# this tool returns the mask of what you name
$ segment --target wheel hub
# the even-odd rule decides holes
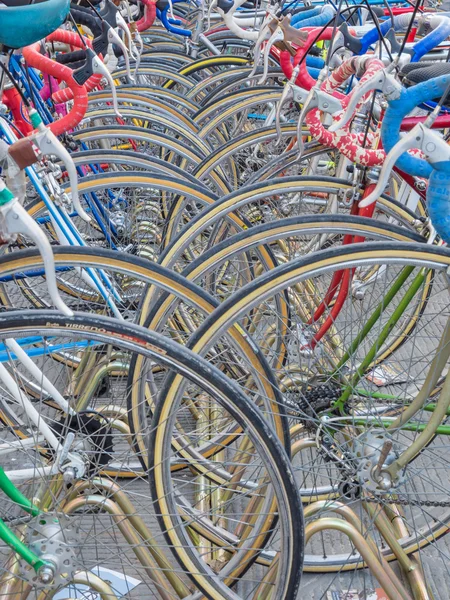
[[[36,588],[55,589],[68,585],[73,578],[76,568],[76,554],[75,550],[79,543],[78,538],[78,533],[71,518],[62,513],[44,513],[34,518],[27,526],[25,534],[25,542],[32,551],[48,564],[37,573],[34,568],[21,558],[20,563],[20,574],[27,582]]]
[[[369,432],[361,434],[354,442],[353,447],[355,455],[355,462],[357,466],[357,478],[362,488],[368,490],[373,493],[387,492],[401,483],[401,478],[394,483],[386,471],[387,467],[399,456],[399,452],[395,448],[394,444],[386,432],[381,431],[379,432]]]

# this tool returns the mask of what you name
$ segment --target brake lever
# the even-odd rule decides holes
[[[78,177],[75,164],[71,156],[64,146],[53,133],[53,132],[42,123],[38,127],[36,133],[29,136],[44,156],[53,155],[61,160],[68,174],[71,191],[71,198],[74,208],[80,217],[86,222],[90,222],[91,218],[84,210],[80,202],[78,190]],[[30,116],[32,116],[32,111],[29,112]]]
[[[332,115],[338,112],[342,111],[342,105],[340,100],[318,88],[326,75],[322,73],[327,71],[326,66],[322,71],[318,80],[318,84],[310,90],[301,111],[297,127],[297,141],[299,148],[299,152],[297,160],[300,160],[304,151],[304,145],[302,139],[302,132],[304,120],[309,112],[317,108],[322,112]]]
[[[263,73],[261,78],[259,79],[258,84],[263,84],[267,78],[269,65],[269,57],[272,46],[278,41],[284,40],[284,34],[280,27],[277,26],[275,30],[269,39],[264,49],[263,58]]]
[[[111,90],[113,103],[113,109],[116,115],[121,119],[121,114],[118,107],[118,101],[115,83],[110,72],[104,63],[96,56],[93,62],[94,73],[101,74],[107,80]]]
[[[124,57],[127,74],[128,77],[134,84],[135,80],[131,72],[128,50],[124,43],[118,34],[113,27],[109,26],[108,31],[108,41],[109,43],[118,45],[121,49]]]
[[[436,163],[442,162],[450,160],[450,147],[438,134],[426,127],[424,123],[418,123],[415,127],[402,138],[391,150],[388,154],[381,170],[378,181],[373,191],[367,197],[360,201],[359,206],[364,207],[368,206],[377,200],[384,191],[388,181],[390,173],[399,157],[408,150],[416,148],[422,150],[427,157],[428,162],[432,165]]]
[[[400,95],[401,91],[403,87],[387,69],[382,69],[371,78],[356,88],[353,92],[349,103],[344,114],[339,121],[332,124],[329,128],[329,132],[336,132],[347,124],[351,119],[361,98],[371,91],[377,90],[382,92],[388,101],[397,99]]]
[[[360,39],[355,37],[351,34],[347,23],[345,22],[340,25],[338,29],[338,33],[332,47],[333,52],[335,52],[339,49],[343,47],[351,51],[353,54],[358,55],[362,52],[363,45]]]
[[[117,93],[116,92],[114,81],[108,69],[95,52],[91,48],[86,48],[86,64],[77,69],[72,73],[75,80],[79,85],[83,85],[94,74],[100,74],[107,80],[111,89],[113,100],[113,107],[114,111],[118,117],[121,117],[118,107]]]
[[[124,33],[127,40],[128,50],[132,56],[132,48],[133,44],[131,36],[131,33],[127,24],[120,12],[117,12],[116,16],[117,26],[119,29],[123,30]]]
[[[139,68],[144,47],[142,38],[139,32],[137,30],[134,35],[134,38],[136,42],[138,42],[139,47],[137,53],[137,55],[135,61],[134,78],[136,78],[137,74],[137,72]]]
[[[254,57],[254,65],[249,77],[250,78],[254,76],[257,68],[258,67],[261,54],[261,47],[267,36],[270,31],[270,20],[273,15],[267,15],[264,20],[261,26],[258,37],[255,44],[253,51]]]
[[[36,245],[42,257],[48,291],[51,299],[55,307],[67,316],[73,316],[73,312],[67,306],[62,299],[57,286],[54,257],[51,246],[47,237],[36,222],[21,205],[18,199],[13,197],[11,193],[11,199],[4,204],[0,206],[0,213],[3,221],[2,226],[8,235],[21,234],[31,239]],[[4,191],[6,187],[4,183],[0,179],[0,192]]]

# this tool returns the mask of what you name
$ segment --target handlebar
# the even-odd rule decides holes
[[[316,16],[320,14],[322,10],[322,7],[315,7],[317,8],[307,9],[305,10],[297,13],[292,16],[291,21],[291,25],[295,26],[294,25],[306,19]]]
[[[139,32],[143,32],[150,28],[153,24],[155,20],[156,16],[156,2],[153,0],[143,0],[144,8],[144,13],[143,17],[136,22],[136,25]]]
[[[347,126],[338,132],[333,132],[325,128],[321,120],[321,112],[318,108],[307,113],[305,120],[311,134],[316,140],[327,146],[337,148],[344,156],[365,166],[372,166],[381,164],[385,158],[385,151],[362,147],[363,135],[350,132]],[[362,84],[373,77],[375,73],[384,68],[384,64],[378,59],[370,57],[354,57],[343,62],[322,84],[321,89],[324,93],[335,95],[337,90],[348,78],[364,68],[364,74],[360,80]],[[344,110],[351,101],[354,91],[347,96],[342,97],[341,104]],[[360,101],[365,100],[364,95]]]
[[[319,14],[304,19],[296,20],[295,19],[297,15],[291,19],[291,23],[295,28],[316,27],[322,27],[326,25],[332,21],[335,17],[336,13],[335,9],[331,6],[327,4],[321,10]]]
[[[427,205],[429,216],[436,231],[447,244],[450,244],[450,161],[446,161],[435,164],[430,176],[427,191]]]
[[[404,48],[403,52],[411,55],[411,62],[418,62],[422,57],[450,36],[450,21],[446,15],[426,15],[420,19],[426,19],[433,30],[411,48]],[[369,47],[379,41],[379,33],[378,28],[374,27],[361,38],[354,37],[349,32],[346,23],[340,27],[340,32],[344,39],[344,45],[356,54],[363,55],[368,51]],[[380,31],[385,38],[393,26],[395,31],[401,31],[407,28],[412,18],[412,14],[408,13],[397,15],[393,19],[389,19],[380,24]]]
[[[232,0],[219,0],[217,6],[217,10],[224,21],[229,30],[237,36],[238,38],[253,41],[257,41],[260,33],[257,31],[250,31],[243,28],[234,20],[234,14],[237,9],[244,4],[245,0],[236,0],[233,4]]]
[[[23,56],[29,65],[51,76],[60,81],[64,81],[72,93],[74,103],[69,113],[58,120],[53,122],[49,126],[50,130],[56,135],[60,135],[76,127],[85,115],[88,105],[88,101],[87,92],[84,85],[79,85],[74,79],[72,70],[67,66],[57,63],[49,58],[40,54],[41,47],[39,41],[23,49]]]
[[[169,32],[187,37],[191,37],[192,33],[190,30],[175,26],[169,20],[168,15],[169,7],[167,7],[162,10],[156,9],[156,13],[158,17],[164,26]]]
[[[164,26],[168,31],[177,35],[181,35],[187,37],[191,37],[192,33],[190,30],[184,28],[178,27],[173,22],[168,15],[170,8],[170,2],[167,0],[158,0],[156,3],[156,14]],[[183,0],[172,0],[172,4],[182,1]]]
[[[381,136],[386,152],[390,152],[393,148],[400,140],[400,129],[403,118],[417,106],[426,101],[442,96],[450,82],[450,75],[445,75],[419,84],[407,89],[403,88],[398,99],[389,101],[388,107],[383,120],[381,131]],[[428,178],[431,174],[432,167],[423,159],[414,157],[407,153],[403,153],[398,159],[396,163],[399,169],[407,173],[415,176]]]
[[[81,42],[77,33],[63,29],[59,29],[47,36],[46,41],[51,42],[60,42],[69,45],[73,47],[80,48]],[[52,99],[56,104],[68,102],[74,98],[72,88],[68,87],[57,91],[52,95]],[[102,78],[102,74],[94,74],[86,81],[85,86],[86,92],[89,92],[99,85]],[[86,37],[83,38],[88,48],[92,48],[92,42]],[[84,50],[81,51],[86,54]]]
[[[430,19],[430,25],[436,27],[413,47],[413,54],[411,62],[418,62],[422,57],[449,37],[450,33],[450,19],[447,17],[437,15]]]
[[[394,16],[393,20],[389,19],[380,24],[380,30],[384,37],[387,33],[393,27],[395,31],[401,31],[407,28],[412,18],[412,14],[408,13]],[[374,27],[362,37],[359,41],[361,45],[358,54],[365,54],[371,45],[375,44],[379,39],[379,34],[378,29]]]
[[[315,85],[316,80],[309,75],[305,62],[302,58],[308,53],[311,46],[315,41],[331,41],[334,30],[331,26],[321,32],[319,28],[314,28],[306,32],[307,34],[305,40],[300,43],[302,44],[297,50],[292,64],[291,59],[291,54],[287,51],[282,51],[280,54],[280,65],[284,73],[288,79],[291,79],[294,69],[300,64],[299,74],[298,75],[295,84],[309,91]],[[320,35],[317,39],[317,37],[320,32]]]

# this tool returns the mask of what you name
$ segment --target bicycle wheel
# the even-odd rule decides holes
[[[430,545],[445,533],[449,520],[447,510],[448,492],[443,482],[447,472],[447,428],[444,424],[432,441],[408,463],[393,487],[380,491],[368,463],[379,460],[381,448],[387,439],[392,442],[392,455],[385,464],[410,447],[427,425],[435,409],[433,404],[421,410],[395,430],[388,426],[408,408],[424,382],[433,357],[440,354],[439,342],[449,315],[447,296],[447,269],[450,262],[450,251],[422,244],[377,242],[321,251],[311,256],[295,259],[262,275],[225,300],[192,336],[188,346],[203,354],[220,343],[220,334],[232,324],[251,332],[263,350],[273,347],[263,333],[279,316],[275,313],[276,296],[289,290],[289,295],[298,294],[299,302],[292,301],[285,348],[288,353],[277,377],[293,418],[293,463],[304,502],[322,501],[308,513],[315,518],[339,511],[339,503],[347,505],[363,528],[368,539],[388,561],[419,551],[419,561],[448,560],[445,545]],[[316,295],[322,301],[334,272],[347,269],[376,271],[378,275],[362,298],[355,300],[349,294],[341,311],[333,316],[333,328],[341,339],[343,354],[337,366],[331,366],[326,352],[304,352],[314,334],[329,316],[335,303],[327,304],[324,315],[314,322],[310,321],[309,304]],[[338,572],[362,567],[366,564],[345,535],[329,532],[311,546],[305,565],[306,570]],[[375,364],[403,319],[408,322],[415,306],[415,299],[421,297],[429,283],[430,271],[433,278],[433,287],[417,326],[392,360],[393,371],[381,371]],[[405,529],[390,540],[384,518],[399,510]],[[257,315],[264,315],[252,331]]]
[[[144,128],[129,126],[125,127],[119,126],[109,126],[108,128],[96,127],[88,130],[75,132],[73,136],[75,140],[81,143],[85,149],[132,150],[157,157],[168,161],[181,168],[191,171],[205,157],[200,151],[164,134],[149,131]],[[226,193],[230,190],[220,173],[214,172],[211,174],[212,184]]]
[[[65,301],[73,310],[88,310],[93,313],[115,315],[114,307],[127,321],[139,320],[140,300],[147,287],[175,295],[179,303],[179,315],[189,313],[189,320],[184,323],[201,322],[218,304],[214,298],[176,274],[138,257],[121,253],[93,248],[54,247],[58,286]],[[241,356],[241,371],[233,369],[224,372],[236,382],[241,382],[249,395],[263,398],[264,411],[278,435],[285,445],[289,445],[286,417],[282,408],[281,397],[271,371],[256,345],[237,330],[231,334]],[[34,307],[47,309],[50,305],[47,299],[46,285],[40,255],[34,250],[9,253],[1,259],[1,266],[3,275],[0,281],[1,296],[5,306],[14,304],[15,309]],[[139,366],[132,360],[129,367],[130,378],[135,381],[128,396],[126,406],[116,405],[121,412],[126,411],[136,453],[140,463],[121,471],[121,476],[128,476],[147,468],[142,457],[146,456],[146,437],[143,433],[148,430],[148,414],[141,401],[139,379]],[[104,406],[104,401],[99,390],[108,389],[108,381],[115,376],[108,370],[100,369],[80,396],[79,404],[81,408]],[[101,275],[109,296],[103,297],[87,278],[88,274]],[[177,332],[178,337],[188,337],[192,331],[188,326],[186,332],[180,327]],[[39,389],[27,384],[27,392],[39,398]],[[173,338],[175,332],[161,327],[161,333]],[[23,422],[15,421],[16,431],[22,431]],[[11,425],[11,419],[6,416],[2,421]],[[43,401],[55,404],[49,397]],[[22,293],[22,299],[17,292],[18,288]],[[216,451],[212,445],[209,452]]]
[[[199,139],[193,121],[190,127],[185,126],[177,121],[166,115],[163,116],[155,112],[149,115],[146,111],[124,106],[120,108],[121,118],[117,117],[116,113],[109,107],[96,110],[88,110],[85,115],[79,126],[79,130],[90,129],[94,125],[97,127],[104,126],[105,128],[119,124],[123,126],[129,125],[144,128],[152,132],[164,134],[180,141],[187,146],[195,148],[205,156],[210,152],[210,148],[207,142]]]
[[[293,259],[324,249],[342,245],[344,238],[356,236],[364,241],[379,240],[411,241],[426,243],[425,238],[404,229],[370,219],[341,215],[319,215],[289,218],[251,228],[220,243],[215,245],[195,260],[189,263],[182,272],[183,276],[195,282],[221,301],[230,296],[250,281],[264,272]],[[389,369],[388,358],[406,342],[420,322],[432,290],[432,277],[428,277],[421,293],[415,302],[415,309],[410,311],[412,318],[403,320],[390,341],[386,349],[377,356],[376,363],[383,363],[383,368]],[[363,278],[354,280],[349,294],[358,295],[368,282]],[[338,335],[335,331],[328,356],[332,354]],[[289,314],[290,308],[288,304],[281,313]],[[272,337],[276,337],[277,326],[271,330]]]
[[[98,246],[122,250],[126,248],[134,253],[156,260],[160,252],[161,232],[167,221],[166,216],[174,199],[184,195],[188,202],[205,204],[206,198],[214,202],[215,196],[204,188],[183,180],[171,179],[165,175],[152,174],[141,171],[124,173],[116,172],[104,173],[82,178],[79,184],[80,198],[94,218],[88,224],[73,214],[72,219],[84,237],[85,242]],[[44,226],[53,241],[58,240],[43,200],[37,199],[26,206],[28,212]]]
[[[116,91],[119,104],[125,104],[129,103],[133,105],[155,108],[164,114],[170,113],[175,118],[188,124],[190,120],[184,120],[184,113],[190,116],[198,110],[199,106],[194,102],[183,95],[171,90],[155,86],[150,86],[131,84],[129,85],[121,85]],[[104,106],[111,106],[112,98],[111,92],[107,90],[90,92],[88,98],[90,107],[98,103]]]
[[[222,80],[217,73],[208,81],[200,82],[187,94],[195,98],[195,94],[207,90],[207,95],[201,101],[202,106],[209,104],[225,94],[230,94],[246,87],[247,82],[259,78],[263,75],[263,68],[259,66],[256,70],[254,75],[250,79],[249,76],[253,69],[249,66],[244,68],[236,68],[229,72],[222,74]],[[276,67],[269,67],[265,84],[269,87],[275,87],[281,84],[285,76],[280,69]],[[214,82],[214,88],[210,85]]]
[[[260,274],[292,259],[315,250],[341,244],[343,236],[357,235],[368,241],[376,239],[383,240],[420,241],[420,237],[399,228],[382,225],[369,219],[339,216],[330,217],[323,216],[282,219],[278,222],[252,228],[215,245],[187,266],[182,273],[188,279],[195,281],[217,299],[223,301]],[[285,364],[289,351],[285,339],[291,326],[290,312],[298,309],[294,295],[278,294],[276,301],[278,319],[267,327],[267,341],[261,348],[263,353],[270,349],[274,368],[279,374],[279,382],[283,386],[282,380],[299,377],[295,361]],[[164,331],[163,327],[173,331],[176,323],[185,325],[177,329],[177,339],[182,343],[187,343],[187,336],[194,333],[199,324],[199,320],[192,320],[192,325],[182,316],[186,309],[180,308],[177,296],[163,295],[158,297],[149,290],[142,304],[141,323],[153,330]],[[428,278],[423,290],[409,311],[415,318],[405,319],[395,332],[386,350],[375,359],[386,369],[390,367],[389,356],[398,350],[420,323],[420,317],[424,314],[432,287],[432,279]],[[321,350],[327,354],[328,360],[336,366],[343,352],[336,354],[339,335],[335,327],[331,326],[329,336],[323,340]],[[232,355],[214,350],[213,354],[207,356],[225,372]],[[246,332],[254,334],[256,330],[254,323],[261,318],[261,314],[252,315],[253,321],[246,322]],[[313,306],[316,310],[320,306],[319,302]],[[294,302],[294,307],[290,307],[290,300]]]
[[[109,171],[117,171],[122,172],[135,171],[149,171],[153,173],[164,174],[179,180],[184,179],[198,187],[202,187],[195,177],[178,167],[174,165],[156,157],[149,156],[131,151],[121,150],[89,150],[85,151],[75,152],[70,155],[74,161],[76,166],[81,168],[84,176],[92,175]],[[208,192],[208,188],[204,187],[205,191]]]
[[[224,197],[194,214],[191,206],[187,217],[184,217],[184,210],[182,202],[176,201],[172,204],[165,235],[173,240],[170,245],[165,244],[164,252],[161,258],[161,264],[175,266],[179,260],[184,267],[184,253],[196,257],[213,244],[250,226],[290,216],[328,213],[347,212],[350,207],[346,199],[352,199],[354,189],[349,182],[334,178],[307,176],[303,177],[287,177],[246,186]],[[415,230],[421,231],[425,223],[413,212],[388,196],[383,195],[377,202],[375,216],[377,220],[386,221]],[[188,218],[188,224],[184,225]]]
[[[293,124],[284,124],[280,126],[281,138],[278,142],[278,134],[274,126],[263,127],[259,129],[242,134],[222,144],[196,167],[195,172],[197,179],[202,180],[216,170],[224,176],[231,189],[237,189],[247,184],[258,176],[256,181],[262,181],[266,179],[259,175],[264,173],[266,167],[274,162],[282,160],[282,155],[297,143],[297,127]],[[295,170],[280,171],[280,176],[295,176],[306,175],[313,170],[312,166],[317,166],[318,159],[323,163],[335,159],[335,152],[317,144],[308,144],[301,160],[295,164]],[[324,169],[316,168],[317,173]]]
[[[174,65],[175,67],[179,68],[187,64],[191,64],[195,59],[183,52],[179,51],[164,49],[160,50],[154,49],[144,51],[141,57],[141,63],[151,63],[154,61],[162,62],[165,64],[169,63]]]
[[[188,385],[190,392],[220,409],[229,426],[233,420],[238,424],[236,440],[245,445],[248,455],[245,479],[250,488],[237,504],[239,484],[236,478],[236,491],[218,487],[210,491],[211,498],[220,490],[223,498],[219,513],[202,495],[202,503],[185,498],[181,504],[175,492],[168,489],[167,460],[157,461],[159,441],[151,449],[155,466],[149,471],[152,487],[163,485],[162,497],[150,499],[144,491],[146,480],[133,480],[121,488],[114,480],[97,478],[99,457],[108,462],[108,449],[100,449],[106,435],[96,430],[97,438],[78,425],[82,415],[62,423],[61,440],[71,430],[77,440],[73,447],[80,469],[70,481],[71,486],[61,485],[61,476],[48,475],[53,458],[38,454],[12,435],[7,442],[30,468],[26,480],[19,483],[20,490],[35,501],[45,513],[24,523],[16,504],[7,501],[2,512],[16,531],[21,531],[26,541],[38,539],[32,547],[40,554],[50,553],[56,568],[55,585],[68,588],[72,595],[80,581],[79,572],[93,571],[100,579],[83,580],[92,591],[101,591],[98,587],[106,577],[124,578],[133,585],[131,577],[139,581],[139,595],[171,597],[177,592],[187,595],[189,577],[197,590],[223,598],[255,598],[254,578],[261,565],[252,566],[256,557],[265,548],[265,559],[278,573],[276,583],[269,586],[276,599],[296,592],[301,572],[303,535],[301,507],[287,457],[257,409],[252,407],[239,388],[209,365],[179,345],[141,328],[109,319],[81,314],[68,318],[49,312],[4,313],[0,319],[0,337],[26,341],[38,335],[45,350],[40,357],[40,368],[60,386],[71,376],[69,371],[56,372],[53,355],[57,346],[64,345],[65,351],[75,358],[88,351],[101,361],[110,352],[119,353],[125,363],[135,354],[143,355],[147,360],[142,376],[161,369],[181,375],[181,386]],[[221,524],[214,529],[223,533],[212,552],[225,552],[213,566],[203,551],[202,540],[194,541],[186,534],[186,515],[194,514],[213,524],[220,513]],[[3,546],[1,554],[2,566],[2,589],[33,590],[37,587],[36,574]],[[182,510],[182,529],[166,531],[168,519],[174,524],[178,517],[166,515],[155,502],[175,504],[175,512]],[[228,446],[225,470],[231,474],[244,447]],[[247,554],[247,572],[234,573],[233,558],[228,560],[228,551],[236,558]],[[188,486],[195,490],[209,471],[203,463],[203,473],[182,484],[186,493]],[[259,489],[272,499],[270,515],[261,514]],[[169,421],[165,418],[158,430],[171,447]],[[252,518],[256,519],[255,529],[262,535],[251,541],[246,530]],[[160,407],[174,414],[174,405],[162,395]],[[162,524],[162,533],[150,531],[157,519]],[[86,423],[92,424],[97,415],[89,408]],[[270,539],[260,526],[261,521],[270,524]],[[114,395],[127,393],[118,380]],[[181,566],[176,568],[171,561],[169,547]],[[165,540],[166,536],[179,542],[175,547]],[[18,481],[19,475],[9,470],[11,477]],[[114,421],[101,415],[108,426]],[[59,559],[59,548],[68,564]],[[195,429],[191,429],[191,439],[195,442]],[[69,482],[69,473],[65,469],[65,479]],[[221,464],[216,460],[213,467],[218,468]],[[231,496],[226,502],[224,493]],[[270,553],[276,547],[277,555]]]
[[[143,64],[139,66],[137,73],[133,75],[136,82],[139,85],[167,87],[183,94],[194,86],[194,82],[188,77],[179,74],[177,70],[166,66],[164,68],[155,66],[154,67]],[[119,68],[112,73],[113,79],[120,84],[127,84],[131,83],[127,73],[127,69]]]
[[[280,99],[281,89],[255,88],[241,90],[232,94],[201,109],[192,117],[201,128],[200,137],[209,139],[212,146],[216,148],[222,138],[228,140],[242,133],[256,129],[263,123],[274,119],[274,105]]]

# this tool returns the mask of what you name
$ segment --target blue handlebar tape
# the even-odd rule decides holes
[[[335,15],[335,11],[333,9],[330,5],[326,5],[322,10],[320,14],[301,21],[294,25],[295,29],[300,29],[304,27],[321,27],[327,24],[332,20]]]
[[[430,177],[427,192],[427,209],[433,225],[439,235],[446,243],[450,244],[450,161],[434,164]]]
[[[362,46],[360,53],[361,55],[366,53],[370,46],[376,43],[379,39],[379,34],[378,29],[375,27],[369,31],[360,39]],[[389,19],[380,24],[380,29],[384,37],[392,26],[391,18]],[[395,16],[394,18],[394,27],[395,25]]]
[[[321,7],[316,7],[316,8],[295,14],[291,19],[291,25],[293,26],[298,23],[302,21],[318,15],[321,14]]]
[[[417,106],[426,101],[442,96],[450,82],[450,75],[445,75],[440,77],[434,78],[407,89],[403,89],[400,96],[397,100],[390,101],[383,120],[381,131],[381,136],[386,153],[388,153],[400,139],[400,128],[403,118]],[[397,160],[396,165],[402,170],[411,175],[428,178],[431,174],[432,168],[428,162],[423,159],[414,157],[405,152]]]
[[[306,55],[306,65],[315,69],[321,69],[325,66],[325,62],[322,58],[310,55]]]
[[[170,23],[168,17],[168,7],[161,11],[157,8],[157,15],[160,20],[164,26],[169,32],[187,37],[191,37],[192,33],[190,30],[178,27]]]
[[[308,74],[312,77],[317,80],[319,77],[321,70],[313,67],[307,67]]]
[[[432,31],[417,43],[413,46],[414,53],[411,62],[417,62],[426,54],[432,50],[442,42],[448,38],[450,34],[450,19],[443,19],[436,29]]]

